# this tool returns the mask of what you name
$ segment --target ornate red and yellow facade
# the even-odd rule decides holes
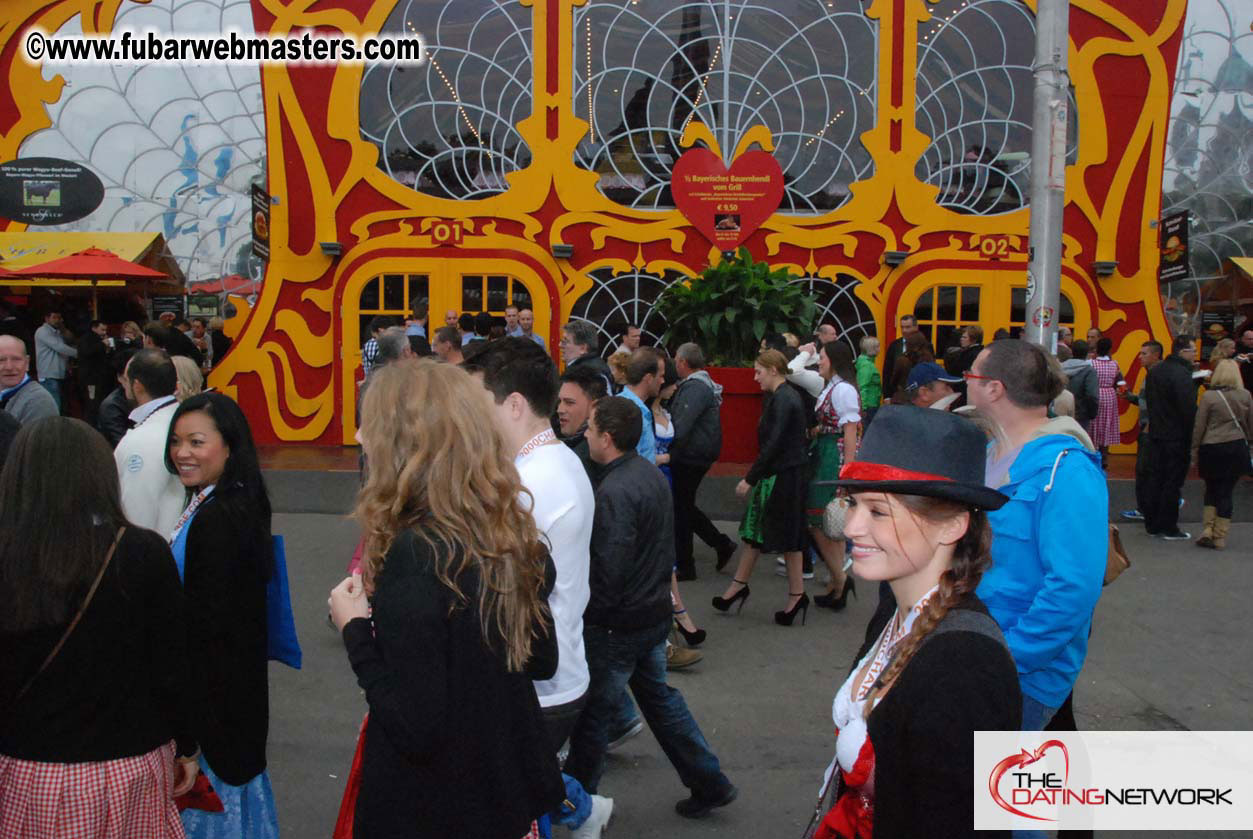
[[[619,203],[606,195],[598,173],[579,163],[579,149],[592,127],[578,107],[579,0],[520,0],[530,18],[530,110],[514,127],[531,153],[496,194],[470,200],[435,196],[406,185],[380,167],[380,148],[361,134],[362,66],[264,66],[262,80],[269,193],[277,198],[270,220],[271,255],[262,289],[243,318],[234,347],[210,381],[240,399],[260,440],[338,445],[353,440],[363,312],[405,310],[419,294],[428,296],[435,326],[445,308],[460,311],[466,286],[486,277],[508,278],[507,297],[529,297],[538,331],[555,351],[560,329],[600,275],[694,276],[720,254],[677,210]],[[941,187],[920,177],[918,161],[933,141],[919,118],[918,59],[935,8],[924,0],[872,0],[862,12],[876,29],[872,127],[858,137],[871,163],[838,206],[825,210],[776,212],[744,243],[756,257],[817,283],[844,283],[881,338],[892,339],[898,315],[915,311],[928,329],[978,322],[989,333],[1020,320],[1026,277],[1027,207],[983,215],[946,206]],[[1113,339],[1119,366],[1138,382],[1136,352],[1143,339],[1169,339],[1157,283],[1157,230],[1170,95],[1186,9],[1186,0],[1129,3],[1071,0],[1070,63],[1078,130],[1066,183],[1062,320],[1081,330],[1096,325]],[[85,30],[107,32],[122,0],[15,0],[0,31],[0,59],[9,79],[0,113],[0,160],[14,157],[23,137],[47,124],[44,105],[62,94],[60,86],[14,57],[17,34],[33,23],[54,31],[71,15],[82,15]],[[256,31],[280,34],[310,28],[365,34],[382,30],[396,4],[389,0],[251,0]],[[753,145],[773,150],[782,141],[763,124],[728,133],[696,116],[681,133],[731,160]],[[1111,276],[1097,276],[1097,263],[1118,263]],[[1135,415],[1124,415],[1121,428],[1130,440]],[[340,243],[342,255],[326,254],[320,243]],[[553,257],[557,244],[573,247],[570,258]],[[908,252],[898,265],[884,260],[888,252]],[[401,278],[398,292],[381,286],[388,278]]]

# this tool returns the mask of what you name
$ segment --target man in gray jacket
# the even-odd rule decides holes
[[[63,408],[64,386],[68,370],[68,359],[77,357],[78,351],[65,341],[61,331],[62,317],[60,313],[55,311],[46,313],[43,324],[34,334],[37,370],[39,381],[53,397],[59,411]]]
[[[50,393],[28,375],[30,358],[22,338],[10,335],[0,335],[0,407],[22,424],[49,416],[55,416],[59,413],[56,403]]]
[[[1094,417],[1099,404],[1099,393],[1097,377],[1095,371],[1087,357],[1087,346],[1085,341],[1076,341],[1073,349],[1063,344],[1058,344],[1057,355],[1062,371],[1068,378],[1066,389],[1073,394],[1075,403],[1074,418],[1081,427],[1085,427]]]
[[[693,533],[717,551],[718,567],[722,567],[735,551],[735,543],[715,527],[706,514],[696,506],[697,491],[703,478],[718,457],[721,446],[720,410],[722,387],[713,381],[705,369],[705,360],[701,349],[696,343],[685,343],[675,352],[675,366],[681,381],[670,406],[675,435],[669,449],[673,488],[675,527],[676,578],[680,581],[696,579],[693,555]]]

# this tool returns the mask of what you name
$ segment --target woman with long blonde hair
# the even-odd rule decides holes
[[[355,838],[470,836],[492,839],[518,839],[541,814],[555,810],[564,798],[564,785],[546,734],[532,680],[552,678],[558,652],[546,601],[554,575],[552,563],[520,498],[525,489],[491,417],[487,392],[461,369],[428,361],[402,361],[377,370],[363,401],[361,439],[370,466],[355,512],[365,532],[363,574],[347,579],[331,593],[330,606],[369,708],[354,825]]]
[[[1251,471],[1249,444],[1253,442],[1253,397],[1244,389],[1238,363],[1229,357],[1216,361],[1206,390],[1199,402],[1191,440],[1192,457],[1204,482],[1203,531],[1195,545],[1215,549],[1225,549],[1232,517],[1234,489],[1244,475]]]

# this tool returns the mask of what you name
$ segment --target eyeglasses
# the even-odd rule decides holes
[[[978,380],[999,381],[993,377],[975,374],[971,370],[967,370],[962,373],[963,378],[968,381],[971,380]]]

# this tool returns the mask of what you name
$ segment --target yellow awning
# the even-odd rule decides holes
[[[185,279],[176,261],[169,253],[162,234],[158,232],[139,232],[129,233],[24,231],[20,232],[0,232],[0,267],[14,270],[64,257],[93,247],[111,251],[120,257],[166,273],[175,284],[184,285]],[[73,285],[70,281],[56,281],[62,287]],[[38,283],[21,283],[25,285],[38,285]]]
[[[1253,278],[1253,258],[1249,257],[1234,257],[1229,260],[1246,274]]]
[[[7,284],[14,289],[14,293],[26,293],[21,289],[38,288],[89,288],[93,287],[102,288],[110,288],[125,287],[127,284],[125,280],[103,280],[95,281],[83,279],[58,279],[54,278],[44,279],[13,278],[0,275],[0,284]],[[11,282],[15,279],[20,279],[20,282]]]

